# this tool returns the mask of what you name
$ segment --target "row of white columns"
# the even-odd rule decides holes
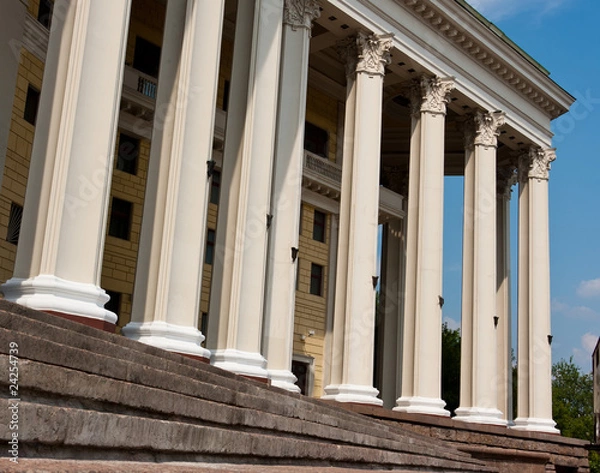
[[[304,123],[311,21],[320,13],[315,0],[257,0],[238,4],[229,114],[224,152],[223,179],[228,188],[221,201],[209,325],[209,350],[201,346],[205,336],[197,330],[208,190],[207,161],[211,159],[213,133],[215,108],[224,0],[168,2],[148,179],[131,321],[122,331],[129,337],[176,352],[211,360],[216,365],[246,376],[272,380],[275,385],[296,392],[291,366],[296,267],[290,251],[298,246]],[[108,297],[99,285],[130,1],[99,5],[91,0],[57,0],[51,36],[14,277],[2,286],[6,298],[34,308],[91,321],[105,328],[116,322],[116,316],[102,308]],[[325,399],[381,405],[373,380],[375,288],[383,76],[392,44],[391,35],[356,34],[341,47],[347,63],[347,90],[334,317],[329,384],[325,388]],[[403,334],[402,382],[396,410],[447,416],[440,396],[441,355],[444,129],[447,97],[454,86],[452,79],[424,78],[413,90],[406,254],[404,324],[395,331]],[[498,271],[506,276],[508,268],[496,262],[496,217],[496,137],[502,114],[477,112],[467,149],[465,172],[465,236],[463,296],[463,369],[459,420],[503,424],[500,389],[488,379],[507,356],[495,350]],[[547,183],[552,151],[533,148],[520,160],[519,311],[519,416],[515,423],[520,429],[552,431],[550,388]],[[508,313],[507,288],[504,281],[503,311]]]

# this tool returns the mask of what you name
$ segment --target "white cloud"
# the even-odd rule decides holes
[[[446,323],[447,325],[450,330],[455,330],[460,329],[461,325],[460,321],[458,321],[450,317],[444,315],[443,319],[443,323]]]
[[[493,21],[498,21],[520,14],[527,12],[532,14],[534,19],[538,19],[543,16],[556,10],[562,6],[570,3],[569,0],[529,0],[525,1],[521,0],[468,0],[470,4],[490,20]]]
[[[573,357],[574,361],[582,367],[586,371],[590,369],[591,365],[591,357],[594,349],[598,340],[598,336],[590,332],[586,332],[581,338],[581,347],[573,348]]]
[[[552,301],[551,309],[553,313],[558,313],[562,314],[567,317],[571,318],[589,320],[600,319],[600,314],[592,308],[583,305],[577,306],[571,306],[567,304],[561,302],[557,300]]]
[[[596,279],[584,281],[581,281],[576,291],[580,297],[595,297],[600,296],[600,278]]]

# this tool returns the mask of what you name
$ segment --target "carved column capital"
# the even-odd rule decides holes
[[[481,145],[491,147],[497,147],[497,138],[499,135],[498,129],[505,123],[505,115],[502,111],[488,112],[484,112],[480,110],[476,110],[474,116],[473,116],[475,128],[474,143],[476,145]]]
[[[529,152],[530,158],[530,166],[528,176],[531,180],[533,178],[547,180],[549,179],[549,172],[551,168],[551,164],[556,158],[556,153],[554,148],[545,149],[532,147]]]
[[[440,114],[446,114],[446,105],[449,101],[448,96],[451,91],[455,88],[454,78],[443,78],[435,77],[431,78],[423,76],[420,81],[421,95],[422,99],[421,106],[421,112],[426,112]]]
[[[346,62],[346,73],[349,76],[355,73],[366,73],[372,75],[385,75],[385,66],[391,63],[391,58],[390,50],[392,46],[392,40],[393,34],[378,35],[374,34],[369,35],[360,31],[356,36],[352,36],[344,40],[338,44],[338,53],[342,59]]]
[[[317,0],[285,0],[283,16],[283,23],[290,26],[294,31],[301,28],[310,30],[312,27],[312,21],[320,16],[320,8]]]

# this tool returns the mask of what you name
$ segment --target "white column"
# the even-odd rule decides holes
[[[407,252],[404,321],[404,341],[401,397],[397,401],[397,411],[449,416],[449,412],[444,409],[445,404],[441,397],[441,360],[443,213],[444,146],[445,119],[447,96],[454,86],[452,78],[424,78],[413,88],[411,101],[413,108],[411,132],[408,208],[407,219]]]
[[[557,433],[552,416],[551,353],[549,259],[548,186],[550,163],[556,158],[554,149],[543,149],[531,147],[528,153],[521,156],[519,162],[519,270],[518,319],[518,410],[514,428],[520,430],[539,431]]]
[[[510,208],[511,188],[516,183],[517,177],[513,167],[501,170],[499,174],[497,190],[497,283],[496,314],[498,323],[496,332],[497,336],[498,367],[497,372],[499,380],[498,391],[498,409],[504,413],[504,419],[509,422],[513,421],[512,376],[512,343],[511,262],[510,239]]]
[[[224,0],[184,0],[168,3],[167,8],[157,99],[157,110],[166,110],[165,116],[157,116],[154,123],[149,169],[132,310],[132,322],[122,329],[127,337],[155,346],[188,355],[209,359],[211,352],[200,346],[205,336],[197,329],[202,280],[206,218],[209,186],[206,161],[211,159],[214,128],[214,112],[216,100]]]
[[[391,35],[367,35],[361,32],[343,45],[342,53],[347,61],[347,94],[342,177],[338,258],[334,323],[334,346],[331,382],[325,389],[323,398],[337,401],[381,405],[382,401],[377,398],[378,392],[373,386],[374,334],[375,326],[375,286],[372,278],[376,275],[379,195],[379,172],[381,136],[382,89],[385,66],[390,61]]]
[[[33,147],[22,226],[13,277],[1,287],[6,299],[36,309],[72,316],[86,323],[107,329],[114,328],[117,316],[103,307],[109,298],[99,286],[111,176],[129,16],[130,0],[109,2],[57,0],[54,7],[59,14],[54,15],[43,82],[43,87]]]
[[[394,219],[385,224],[382,244],[383,250],[381,265],[381,289],[380,296],[381,324],[379,328],[379,342],[382,346],[381,373],[381,397],[386,408],[394,408],[401,380],[403,328],[402,318],[403,314],[403,304],[405,245],[404,219]]]
[[[497,368],[496,323],[495,325],[497,284],[496,219],[496,153],[498,130],[504,123],[504,114],[500,112],[487,113],[477,110],[466,132],[465,190],[464,207],[463,282],[460,407],[456,409],[455,420],[474,423],[505,425],[504,414],[498,409],[498,389],[501,385],[498,376],[494,376]]]
[[[283,2],[276,0],[239,1],[237,13],[233,65],[222,178],[227,190],[223,195],[219,209],[216,251],[209,318],[208,343],[213,352],[212,362],[217,366],[239,374],[263,379],[267,379],[266,361],[261,353],[268,229],[271,222],[270,208],[271,176],[273,159],[279,83],[281,38],[283,13]]]
[[[318,17],[320,13],[316,0],[285,0],[284,11],[280,85],[277,119],[277,127],[271,203],[272,224],[270,230],[264,322],[263,352],[268,361],[268,373],[273,385],[294,392],[300,392],[300,388],[295,384],[296,378],[291,371],[293,342],[297,258],[292,258],[292,248],[298,249],[304,148],[304,134],[310,34],[313,19]]]

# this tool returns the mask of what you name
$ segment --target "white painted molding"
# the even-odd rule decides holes
[[[296,376],[292,372],[288,370],[268,370],[268,374],[271,381],[272,386],[275,386],[293,393],[300,393],[301,391],[300,387],[295,384],[297,380]]]
[[[325,394],[320,398],[326,400],[333,400],[339,402],[346,402],[364,404],[379,406],[383,406],[383,401],[377,397],[380,391],[372,387],[362,385],[342,384],[340,385],[330,385],[324,388]]]
[[[30,279],[18,278],[12,278],[5,283],[1,287],[5,299],[36,310],[58,312],[102,321],[113,324],[117,323],[117,315],[105,309],[104,305],[110,298],[103,289],[93,284],[89,284],[69,281],[49,274],[42,274]]]
[[[122,332],[127,338],[168,351],[210,359],[211,355],[210,351],[202,347],[201,344],[205,338],[201,332],[193,327],[182,326],[168,323],[163,321],[153,321],[142,323],[132,322],[123,327]]]
[[[266,370],[267,362],[265,358],[258,353],[254,353],[246,352],[234,349],[226,349],[213,351],[211,359],[211,364],[222,369],[241,375],[250,377],[267,378],[269,377],[268,371]]]
[[[551,419],[527,418],[518,418],[514,420],[514,425],[510,427],[515,430],[528,431],[543,432],[557,434],[561,432],[555,427],[556,423]]]
[[[493,408],[480,408],[473,407],[469,408],[459,408],[455,410],[456,415],[453,419],[453,421],[479,424],[496,425],[506,426],[508,423],[503,414],[500,410]]]
[[[443,400],[439,399],[419,397],[414,397],[402,397],[396,400],[396,407],[393,408],[394,411],[410,413],[415,413],[426,414],[449,417],[451,413],[444,408],[446,404]]]

